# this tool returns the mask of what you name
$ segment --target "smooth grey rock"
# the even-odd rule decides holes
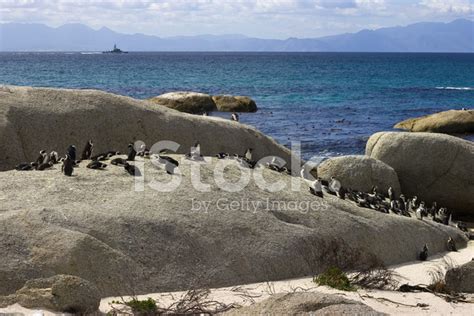
[[[473,260],[461,266],[451,269],[446,272],[445,279],[446,285],[448,289],[455,292],[474,293],[474,257]]]
[[[6,297],[0,297],[0,306],[3,307],[17,303],[26,308],[36,308],[47,309],[51,311],[83,314],[86,313],[92,313],[98,310],[101,298],[97,287],[90,282],[76,276],[66,275],[56,275],[51,277],[31,280],[27,281],[24,286],[13,294]]]
[[[400,194],[400,186],[397,175],[393,168],[379,160],[365,156],[357,155],[351,155],[347,156],[336,157],[323,161],[318,167],[318,174],[322,179],[330,180],[331,176],[336,177],[341,182],[343,187],[349,188],[365,192],[369,192],[373,186],[377,186],[380,193],[387,194],[388,187],[392,187],[396,194]]]
[[[205,112],[209,112],[217,110],[216,105],[213,99],[210,95],[202,93],[186,91],[179,91],[175,92],[171,92],[160,95],[156,97],[150,98],[149,101],[161,105],[183,112],[194,114],[200,114]]]
[[[179,188],[170,192],[159,192],[150,187],[153,182],[167,182],[179,176],[170,176],[162,168],[158,169],[147,159],[134,162],[144,176],[143,192],[139,183],[135,192],[135,179],[121,167],[110,165],[103,171],[85,168],[88,161],[81,162],[71,178],[61,174],[59,164],[50,170],[21,172],[16,170],[0,172],[0,254],[0,294],[10,294],[21,288],[26,281],[58,274],[76,275],[95,284],[98,288],[102,297],[189,289],[191,287],[218,287],[315,275],[332,266],[350,269],[364,266],[379,260],[387,265],[415,260],[419,250],[426,242],[432,254],[445,251],[447,236],[453,236],[459,249],[466,245],[466,239],[460,230],[430,221],[423,221],[357,207],[353,202],[328,195],[322,199],[312,195],[301,178],[263,168],[263,178],[269,183],[282,182],[286,188],[278,193],[259,187],[253,178],[245,188],[236,192],[229,192],[217,186],[213,171],[223,162],[213,157],[210,164],[185,162],[182,155],[170,155],[181,162],[178,168],[183,176]],[[191,168],[201,167],[201,182],[210,185],[209,190],[198,191],[192,185]],[[241,171],[234,166],[225,169],[224,177],[232,182],[238,181]],[[290,185],[292,181],[301,184],[301,189],[293,191]]]
[[[417,195],[419,199],[428,203],[437,202],[438,206],[448,208],[456,213],[474,214],[474,142],[443,134],[423,133],[391,132],[380,132],[371,136],[366,147],[366,154],[371,157],[382,161],[392,167],[398,175],[402,192],[407,196]]]
[[[294,293],[281,293],[273,295],[269,298],[250,306],[231,310],[223,315],[229,316],[246,315],[250,316],[265,315],[356,315],[364,315],[377,316],[386,314],[378,312],[366,305],[355,301],[346,299],[338,295],[313,292],[296,292]]]

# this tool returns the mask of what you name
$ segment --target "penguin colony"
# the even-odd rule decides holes
[[[451,225],[451,212],[443,207],[438,207],[435,201],[429,209],[423,201],[419,201],[416,195],[408,200],[402,193],[396,197],[392,186],[388,189],[386,195],[379,193],[377,186],[373,187],[369,193],[359,191],[344,187],[339,180],[332,176],[329,181],[318,178],[313,181],[306,180],[304,168],[301,172],[301,176],[309,186],[310,193],[322,199],[325,194],[334,195],[343,200],[350,200],[360,207],[374,210],[382,213],[410,217],[414,214],[418,220],[429,219],[445,225]],[[123,167],[124,171],[132,176],[142,176],[141,172],[137,166],[129,163],[139,157],[151,159],[163,166],[167,174],[173,175],[175,170],[179,165],[178,161],[168,156],[163,155],[163,151],[156,155],[151,153],[144,145],[137,151],[132,143],[128,144],[128,154],[126,159],[114,156],[121,155],[118,151],[110,151],[93,155],[93,143],[90,139],[84,147],[80,159],[77,159],[76,148],[73,144],[68,147],[64,156],[60,158],[56,151],[52,151],[48,154],[45,150],[41,150],[36,160],[32,162],[19,163],[14,169],[21,171],[37,170],[41,171],[51,168],[56,164],[62,163],[61,171],[66,176],[72,176],[75,168],[84,160],[91,160],[86,167],[90,169],[103,170],[108,166],[104,161],[110,161],[113,166]],[[243,155],[236,154],[232,155],[222,152],[216,155],[217,159],[232,159],[237,161],[241,166],[252,169],[256,168],[257,162],[253,160],[253,149],[249,147]],[[286,162],[273,157],[271,161],[264,164],[265,167],[276,172],[292,175],[291,170],[285,167]],[[205,160],[201,154],[200,143],[196,142],[189,153],[185,155],[186,160],[199,161]],[[426,243],[418,255],[418,259],[425,261],[428,257],[428,248]],[[450,236],[446,245],[448,251],[458,251],[454,241]],[[465,224],[458,221],[455,226],[464,232],[472,239]]]
[[[470,234],[465,223],[459,221],[454,225],[451,220],[452,214],[446,207],[438,207],[437,202],[432,203],[431,207],[427,207],[425,201],[419,201],[417,196],[407,199],[402,193],[396,198],[393,188],[389,187],[386,194],[379,193],[377,186],[374,186],[369,193],[359,191],[343,187],[338,179],[332,176],[329,182],[318,177],[315,181],[306,180],[304,169],[300,172],[302,177],[308,184],[310,193],[321,198],[326,194],[334,195],[343,200],[348,200],[353,202],[360,207],[371,209],[386,214],[393,214],[401,216],[412,217],[412,213],[418,220],[428,219],[446,225],[454,226],[463,231],[469,239],[474,239],[474,235]],[[425,261],[428,257],[428,247],[426,243],[418,254],[418,260]],[[454,239],[449,237],[446,244],[447,251],[457,251]]]

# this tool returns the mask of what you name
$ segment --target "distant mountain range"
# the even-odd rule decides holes
[[[96,30],[81,24],[68,24],[55,28],[50,27],[43,24],[32,24],[12,23],[0,24],[0,51],[102,51],[111,49],[115,42],[121,50],[130,51],[225,51],[312,52],[463,52],[474,52],[474,21],[463,19],[459,19],[449,23],[442,23],[426,22],[413,24],[403,27],[391,27],[317,38],[289,38],[284,40],[251,38],[241,35],[209,35],[169,37],[165,38],[140,34],[120,34],[105,27]]]

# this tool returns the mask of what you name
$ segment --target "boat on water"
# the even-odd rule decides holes
[[[117,48],[116,44],[114,44],[114,46],[113,50],[109,51],[104,51],[101,53],[106,54],[120,54],[129,53],[121,50],[122,49]]]

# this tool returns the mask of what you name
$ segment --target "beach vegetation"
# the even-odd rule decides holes
[[[354,291],[355,287],[351,283],[346,273],[337,267],[331,267],[324,272],[314,277],[313,281],[319,285],[323,285],[331,287],[339,290],[346,291]]]

